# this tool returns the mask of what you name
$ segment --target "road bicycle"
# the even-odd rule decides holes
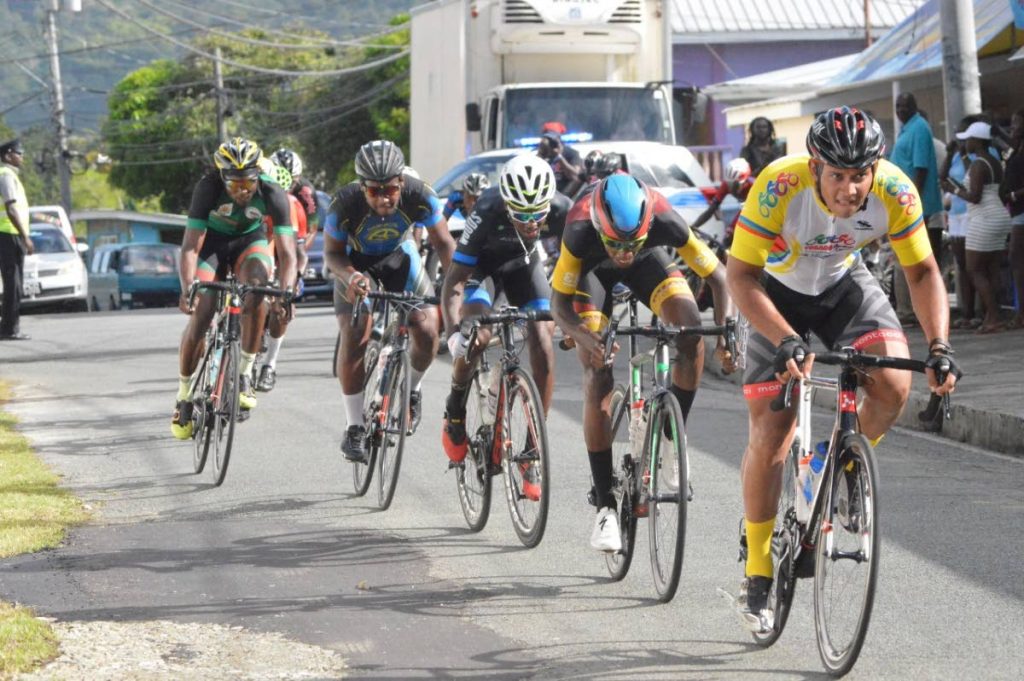
[[[525,343],[516,341],[517,331],[521,323],[553,320],[549,312],[504,307],[497,312],[474,317],[469,336],[469,347],[473,347],[481,325],[498,325],[493,342],[501,345],[500,355],[493,365],[484,351],[470,380],[467,398],[465,424],[469,450],[463,462],[448,464],[455,470],[459,501],[469,528],[478,532],[486,525],[490,512],[493,477],[503,472],[506,499],[515,532],[525,547],[532,548],[538,545],[544,534],[550,497],[549,452],[544,410],[539,391],[530,373],[521,366],[519,358]]]
[[[615,581],[625,578],[633,559],[638,518],[648,518],[650,560],[655,588],[660,602],[670,602],[677,590],[683,560],[688,503],[693,497],[684,425],[680,406],[671,391],[671,368],[670,349],[678,336],[725,335],[728,350],[735,356],[736,323],[729,317],[724,325],[684,328],[666,325],[658,321],[646,326],[638,325],[638,303],[627,289],[616,296],[617,301],[627,303],[626,309],[612,318],[605,338],[606,358],[610,356],[616,336],[628,336],[630,340],[630,381],[628,386],[616,385],[611,396],[611,420],[614,475],[613,490],[616,500],[622,547],[620,551],[606,554],[606,565]],[[654,349],[641,352],[637,346],[639,337],[654,339]],[[653,364],[652,380],[645,380],[645,367]],[[628,313],[630,326],[619,329],[620,320]]]
[[[197,475],[203,471],[212,445],[214,450],[213,463],[214,482],[217,487],[224,482],[232,448],[235,426],[239,419],[239,380],[242,303],[247,295],[253,294],[288,298],[288,292],[274,287],[242,284],[230,273],[224,282],[194,282],[190,288],[189,299],[191,306],[200,291],[215,291],[217,296],[216,313],[205,336],[205,351],[196,370],[193,374],[189,393],[192,404],[194,452],[193,457],[194,471]]]
[[[421,296],[408,292],[371,291],[364,296],[374,303],[371,313],[374,329],[383,329],[379,336],[373,332],[364,355],[364,422],[366,426],[366,462],[353,462],[353,480],[356,496],[366,495],[375,469],[377,473],[378,489],[377,503],[380,510],[386,510],[392,502],[398,479],[406,436],[411,434],[414,424],[409,424],[410,372],[408,317],[422,306],[437,305],[440,300],[435,296]],[[361,325],[367,306],[360,299],[354,307],[352,318],[353,326]]]
[[[777,525],[770,544],[775,568],[768,603],[772,616],[763,631],[753,633],[754,641],[766,648],[779,639],[788,619],[797,579],[813,577],[815,630],[821,661],[832,676],[844,676],[855,664],[866,636],[875,594],[880,554],[878,476],[873,446],[859,430],[856,397],[858,374],[870,368],[890,368],[924,373],[924,361],[866,354],[849,347],[839,351],[815,354],[815,364],[840,366],[839,378],[811,376],[798,382],[791,379],[770,407],[777,412],[790,407],[796,391],[797,411],[796,437],[784,464]],[[819,474],[807,465],[817,449],[811,435],[811,408],[814,389],[835,390],[835,420]],[[949,395],[931,402],[931,406],[939,404],[949,419]],[[746,558],[741,547],[741,560]]]

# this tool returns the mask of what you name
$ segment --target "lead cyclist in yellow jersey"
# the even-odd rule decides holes
[[[929,344],[928,378],[931,389],[940,395],[952,391],[958,372],[948,340],[948,300],[939,269],[932,254],[921,211],[921,201],[913,183],[895,166],[882,158],[885,138],[876,120],[856,109],[840,107],[818,115],[807,136],[808,155],[791,155],[775,161],[762,171],[744,203],[727,266],[727,279],[731,296],[752,327],[746,350],[744,389],[749,411],[749,439],[741,470],[748,555],[738,606],[750,629],[763,630],[772,572],[770,545],[782,480],[782,466],[794,435],[796,407],[773,413],[769,405],[789,377],[809,374],[813,360],[804,338],[812,331],[830,348],[852,346],[872,354],[909,357],[907,341],[889,301],[856,254],[873,239],[888,236],[908,280],[913,306]],[[881,368],[870,373],[861,384],[866,395],[860,413],[862,433],[876,443],[897,419],[908,398],[911,380],[909,372]],[[953,367],[945,382],[939,386],[932,367],[945,358]]]

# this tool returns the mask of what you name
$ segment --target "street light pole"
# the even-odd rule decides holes
[[[215,49],[214,72],[216,95],[216,102],[217,114],[216,118],[218,141],[219,144],[227,139],[225,115],[226,113],[226,102],[222,71],[222,60],[221,49],[218,45]]]
[[[71,175],[69,162],[70,154],[68,147],[68,132],[65,119],[65,112],[58,49],[58,39],[56,21],[56,14],[58,10],[58,0],[48,0],[46,12],[46,28],[51,74],[52,100],[54,122],[56,126],[58,151],[57,156],[57,164],[61,196],[61,202],[66,212],[70,213],[72,206],[71,188],[70,181]]]
[[[975,33],[974,7],[971,0],[940,0],[941,41],[943,60],[942,64],[946,125],[946,139],[951,138],[960,120],[966,115],[980,113],[982,109],[980,87],[980,78]]]

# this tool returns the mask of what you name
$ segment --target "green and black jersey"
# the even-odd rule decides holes
[[[194,191],[188,216],[187,228],[203,231],[209,229],[219,233],[235,236],[246,234],[264,227],[267,217],[274,226],[274,234],[294,234],[294,227],[291,223],[290,205],[286,192],[269,178],[261,174],[257,190],[246,206],[237,205],[227,193],[219,172],[210,172],[200,180]]]

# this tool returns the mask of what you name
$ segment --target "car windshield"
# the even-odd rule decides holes
[[[642,140],[672,144],[671,129],[665,126],[670,117],[663,93],[659,88],[600,88],[560,85],[555,87],[512,89],[507,92],[506,103],[507,128],[501,146],[535,146],[539,141],[540,132],[545,124],[558,124],[565,128],[561,138],[568,143],[602,140]]]
[[[661,188],[686,188],[698,186],[696,180],[680,167],[680,161],[667,154],[648,153],[641,155],[630,154],[627,158],[627,163],[630,173],[648,185]]]
[[[439,196],[445,197],[455,190],[461,191],[464,179],[471,172],[485,173],[491,181],[491,186],[496,186],[498,182],[498,171],[514,154],[506,154],[504,155],[491,155],[482,157],[478,156],[467,159],[452,168],[438,179],[432,186]]]
[[[157,247],[134,247],[123,250],[121,271],[128,274],[175,274],[177,270],[176,249]]]
[[[30,225],[30,237],[32,241],[35,252],[41,254],[46,254],[70,252],[74,252],[73,248],[68,240],[60,230],[56,228],[44,227],[37,225]]]

